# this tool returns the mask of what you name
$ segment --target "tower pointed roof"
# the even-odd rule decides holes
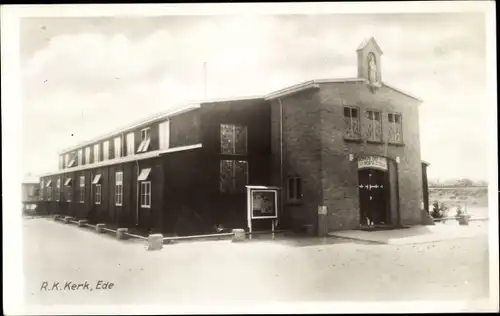
[[[372,43],[376,48],[379,52],[381,55],[383,52],[380,47],[377,43],[373,36],[369,38],[366,39],[358,46],[357,51],[363,50],[368,44]]]

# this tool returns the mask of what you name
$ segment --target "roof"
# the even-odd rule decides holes
[[[188,104],[181,107],[176,108],[170,111],[157,113],[145,119],[140,120],[133,124],[130,124],[124,127],[118,129],[112,132],[92,139],[83,143],[78,144],[64,149],[59,152],[61,154],[78,149],[82,147],[87,146],[100,141],[132,130],[145,125],[161,120],[188,112],[199,108],[201,104],[192,102]]]
[[[359,46],[356,51],[359,51],[363,49],[371,42],[375,45],[378,51],[382,54],[383,52],[380,47],[377,43],[373,36],[369,38],[365,39]]]
[[[90,164],[81,165],[52,172],[41,175],[43,177],[51,176],[56,175],[61,175],[72,172],[98,168],[120,164],[130,162],[138,161],[142,160],[161,156],[167,154],[195,149],[202,148],[202,144],[196,144],[190,145],[177,147],[161,150],[156,150],[129,156],[126,156],[115,159],[105,160]]]
[[[361,78],[340,78],[338,79],[317,79],[308,81],[285,88],[271,93],[265,96],[265,100],[270,100],[302,91],[319,88],[319,84],[324,83],[331,83],[354,82],[364,82],[365,80]]]

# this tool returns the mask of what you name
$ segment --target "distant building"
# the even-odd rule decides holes
[[[422,223],[423,188],[427,184],[420,153],[419,106],[422,101],[382,81],[381,49],[372,37],[358,48],[358,74],[357,78],[312,80],[262,96],[226,100],[204,101],[179,110],[154,117],[129,127],[65,150],[59,157],[59,170],[43,176],[40,182],[41,197],[47,210],[99,222],[111,223],[124,227],[137,226],[146,230],[168,233],[179,232],[179,223],[191,223],[191,232],[205,231],[217,223],[229,227],[246,227],[246,206],[245,185],[265,185],[281,187],[279,227],[286,228],[312,225],[319,234],[333,230],[358,228],[361,224],[409,225]],[[327,213],[320,216],[319,208]]]
[[[36,178],[30,175],[28,175],[23,179],[22,186],[22,201],[25,208],[29,209],[33,209],[35,208],[35,204],[29,202],[35,202],[39,200],[39,182],[38,178]]]

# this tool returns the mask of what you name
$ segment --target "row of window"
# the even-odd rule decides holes
[[[151,208],[151,181],[148,181],[148,177],[151,169],[147,168],[142,170],[138,178],[140,185],[140,205],[144,208]],[[123,172],[120,171],[115,173],[114,201],[116,206],[123,206]],[[101,204],[102,199],[101,174],[96,174],[92,181],[93,189],[94,193],[93,197],[94,199],[93,203],[98,205]],[[40,199],[43,200],[44,196],[44,191],[46,188],[46,194],[48,201],[51,201],[53,197],[52,184],[50,179],[46,184],[43,180],[41,180],[40,187]],[[85,203],[85,176],[81,175],[79,178],[79,189],[78,191],[79,203]],[[72,191],[71,189],[72,183],[72,178],[67,178],[64,184],[65,190],[64,190],[66,202],[72,202]],[[55,201],[60,201],[61,191],[61,179],[57,179],[55,197]]]
[[[135,148],[135,137],[133,132],[128,133],[125,140],[123,140],[121,136],[115,137],[113,141],[114,147],[114,159],[124,156],[129,156],[138,153],[143,153],[149,150],[151,145],[150,128],[145,128],[141,130],[141,142],[136,151]],[[60,169],[67,168],[89,164],[91,160],[91,146],[85,148],[85,153],[82,148],[76,151],[60,157],[59,165]],[[170,125],[168,120],[159,124],[159,147],[161,150],[169,148],[170,136]],[[108,140],[102,142],[102,161],[110,159],[110,141]],[[101,161],[100,144],[93,144],[93,163]],[[124,153],[122,149],[123,142],[125,141],[126,149]]]
[[[348,139],[361,139],[361,126],[360,121],[359,108],[355,107],[344,107],[344,137]],[[366,125],[365,129],[366,133],[365,138],[370,141],[383,142],[382,123],[382,114],[380,111],[372,110],[368,110],[365,112],[366,116]],[[398,113],[387,113],[388,129],[388,142],[393,143],[402,143],[402,116]]]

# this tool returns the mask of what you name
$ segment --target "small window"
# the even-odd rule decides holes
[[[228,193],[241,192],[245,192],[245,187],[248,183],[248,162],[243,160],[220,160],[220,191]]]
[[[67,156],[69,160],[69,163],[67,165],[68,168],[76,166],[75,165],[76,159],[76,155],[74,152],[67,155]]]
[[[101,184],[96,184],[95,187],[95,204],[101,204]]]
[[[98,184],[100,183],[101,175],[102,174],[96,174],[94,177],[94,178],[92,182],[92,184]]]
[[[366,132],[366,136],[367,140],[379,142],[383,141],[382,140],[382,124],[380,120],[380,111],[369,110],[365,113],[367,113]]]
[[[95,144],[94,147],[94,163],[99,162],[100,160],[100,150],[99,150],[100,148],[99,144]]]
[[[145,152],[149,150],[151,140],[150,139],[150,128],[146,128],[142,130],[141,131],[141,143],[137,151],[138,153]]]
[[[65,186],[66,197],[66,201],[69,202],[71,202],[72,198],[72,187],[70,186]]]
[[[103,144],[103,160],[108,160],[109,158],[109,141],[104,141]]]
[[[41,180],[40,184],[39,195],[40,200],[43,200],[44,194],[44,180]]]
[[[88,164],[90,163],[91,152],[91,148],[90,147],[86,147],[85,150],[85,162],[83,163]]]
[[[221,124],[220,127],[221,154],[232,155],[247,155],[247,127],[245,126],[226,124]]]
[[[59,177],[57,180],[56,187],[57,191],[56,189],[56,196],[55,200],[58,202],[60,201],[61,189],[61,180]]]
[[[288,195],[288,200],[292,202],[296,202],[300,200],[302,197],[302,185],[301,178],[299,177],[289,177],[288,180],[288,185],[287,189]]]
[[[127,134],[126,142],[127,148],[127,155],[133,155],[135,152],[135,146],[134,141],[135,143],[134,133],[132,132]]]
[[[121,143],[121,137],[116,137],[114,140],[114,157],[115,159],[121,157],[122,153],[121,148],[122,148]]]
[[[115,205],[118,206],[122,206],[123,202],[123,172],[116,172],[115,177]]]
[[[78,164],[79,166],[83,165],[83,150],[81,149],[79,149],[77,154]]]
[[[344,137],[348,139],[359,139],[361,138],[359,118],[358,113],[358,109],[353,107],[344,107]]]
[[[151,206],[151,182],[149,181],[144,181],[140,183],[141,191],[141,195],[140,199],[141,203],[141,207],[146,208],[150,208]]]
[[[83,175],[79,177],[79,201],[80,203],[84,203],[85,197],[85,175],[84,177]]]
[[[392,143],[402,143],[403,141],[402,128],[402,118],[401,114],[397,113],[389,113],[388,116],[389,125],[388,128],[388,132],[389,142]]]
[[[151,168],[146,168],[141,170],[139,175],[138,177],[138,181],[144,181],[148,180],[149,175],[151,171]]]
[[[64,169],[65,165],[64,167],[64,158],[63,156],[59,156],[59,169]]]
[[[166,121],[159,124],[159,134],[160,150],[164,150],[169,148],[170,132],[170,124],[169,120]]]

